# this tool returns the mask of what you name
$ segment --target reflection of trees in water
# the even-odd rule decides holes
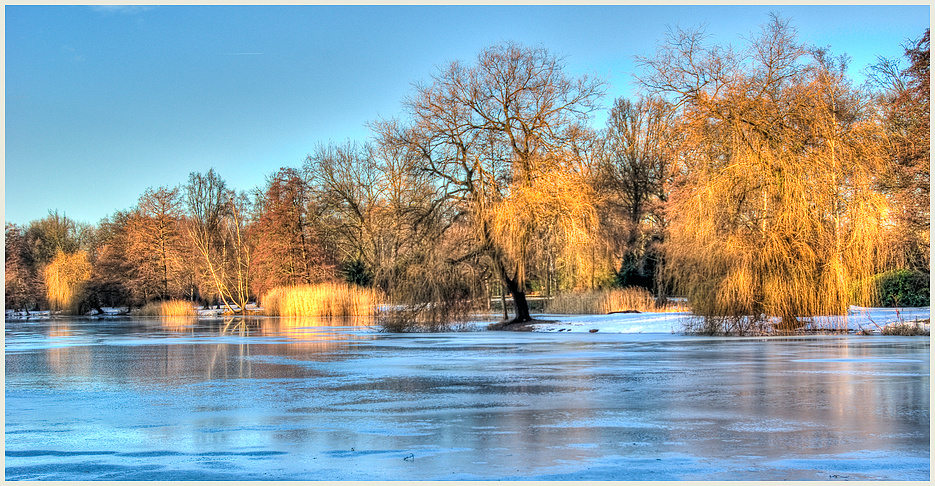
[[[319,427],[325,420],[346,425],[349,436],[367,415],[367,427],[427,435],[425,440],[441,448],[469,448],[492,469],[518,462],[545,468],[560,450],[562,460],[585,460],[615,447],[616,454],[638,456],[670,447],[698,457],[732,457],[744,450],[765,457],[850,451],[860,436],[861,447],[892,447],[896,443],[927,444],[929,390],[928,361],[918,351],[920,341],[910,338],[809,338],[753,340],[691,340],[665,345],[613,346],[613,352],[595,352],[594,344],[569,349],[568,343],[553,342],[539,351],[562,351],[553,362],[547,354],[532,356],[514,352],[492,353],[488,347],[459,344],[443,351],[445,358],[425,366],[424,357],[439,356],[437,344],[387,349],[387,354],[359,361],[363,367],[380,363],[388,369],[346,369],[325,363],[354,357],[365,336],[350,335],[347,329],[322,327],[318,319],[237,319],[198,321],[195,336],[131,346],[108,340],[99,345],[67,346],[8,356],[7,373],[16,376],[29,372],[51,389],[101,385],[131,390],[162,385],[184,409],[190,402],[198,413],[192,428],[160,429],[168,442],[227,440],[234,435],[206,434],[201,430],[241,426],[245,418],[233,410],[259,411],[261,416],[245,419],[252,424],[279,424],[280,410],[297,411],[291,440],[317,448],[341,435]],[[88,333],[81,323],[53,323],[46,329],[49,337],[77,338]],[[283,431],[273,425],[269,431],[254,430],[250,439],[271,444],[282,439]],[[522,451],[508,457],[501,453],[504,447]],[[359,451],[368,439],[356,436]],[[186,326],[176,319],[165,325]]]
[[[46,360],[51,371],[58,375],[89,375],[92,371],[89,347],[85,346],[72,346],[67,344],[68,340],[77,337],[69,321],[50,320],[47,329],[47,335],[53,343],[62,342],[63,346],[51,346],[46,353]]]
[[[356,342],[374,337],[340,332],[342,327],[355,328],[373,326],[373,317],[263,317],[235,316],[226,318],[215,325],[220,337],[238,337],[244,339],[236,344],[223,342],[211,349],[206,365],[206,379],[223,378],[253,378],[255,367],[262,367],[262,376],[273,376],[304,377],[317,372],[294,365],[250,359],[252,354],[291,358],[297,361],[332,361],[345,359]],[[251,338],[282,338],[271,342],[265,339],[251,344]]]
[[[221,342],[212,348],[206,369],[206,379],[253,378],[252,362],[250,358],[250,342],[242,339],[237,345]],[[220,331],[221,336],[230,336],[249,337],[252,331],[260,325],[253,319],[241,318],[225,318]]]
[[[198,321],[196,317],[192,316],[164,316],[159,318],[160,326],[164,330],[180,333],[187,333],[194,334],[196,325]]]
[[[346,334],[339,334],[339,330],[334,328],[349,328],[372,327],[377,323],[373,316],[347,316],[345,317],[285,317],[264,319],[261,330],[264,335],[274,335],[287,336],[294,339],[303,340],[311,338],[318,340],[328,336],[340,336],[344,338],[350,337]],[[355,336],[355,338],[366,339],[366,336]]]
[[[244,318],[228,317],[223,320],[223,324],[220,330],[220,335],[235,335],[243,337],[250,336],[251,332],[260,328],[260,325],[257,319]]]
[[[295,318],[231,317],[220,320],[206,320],[193,317],[166,317],[157,319],[135,320],[120,324],[120,333],[79,345],[68,342],[98,331],[81,328],[82,323],[69,320],[51,320],[44,333],[53,345],[34,356],[41,361],[35,371],[41,373],[44,367],[52,377],[49,386],[66,386],[70,383],[121,383],[131,387],[164,384],[198,383],[205,380],[268,377],[284,377],[303,378],[320,375],[321,371],[305,366],[301,363],[345,360],[357,342],[375,338],[343,331],[360,326],[372,326],[373,318]],[[111,346],[113,337],[136,339],[145,336],[151,343],[131,346]],[[254,359],[267,356],[275,359]]]
[[[871,447],[887,447],[885,442],[901,434],[917,432],[907,424],[917,422],[917,431],[928,430],[928,416],[908,417],[905,413],[906,403],[928,403],[929,391],[928,380],[919,377],[928,375],[928,363],[907,367],[905,363],[888,363],[891,358],[904,358],[905,349],[896,344],[891,351],[879,342],[859,342],[846,338],[763,342],[748,346],[713,345],[702,354],[695,352],[695,361],[704,364],[692,371],[674,376],[676,393],[662,393],[659,408],[672,410],[671,415],[692,426],[687,432],[706,439],[688,441],[702,455],[734,455],[739,443],[766,456],[783,454],[787,452],[829,454],[845,452],[851,447],[850,441],[856,434],[868,441],[877,438],[882,442]],[[667,440],[684,442],[686,430],[676,426]],[[905,386],[894,386],[893,381],[903,381]]]

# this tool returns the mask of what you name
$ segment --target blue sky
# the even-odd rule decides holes
[[[118,210],[131,208],[146,188],[185,183],[190,172],[215,168],[231,187],[246,190],[264,183],[265,177],[283,166],[297,167],[319,143],[367,140],[366,122],[401,115],[401,103],[415,81],[426,80],[438,68],[454,60],[470,61],[486,46],[506,40],[541,46],[565,57],[568,73],[598,75],[607,81],[606,106],[617,97],[635,95],[633,55],[651,55],[669,26],[694,27],[704,24],[713,42],[739,44],[775,12],[792,20],[801,40],[851,56],[853,77],[879,56],[900,57],[905,40],[918,38],[930,24],[929,6],[608,6],[586,7],[556,6],[435,6],[155,7],[5,6],[5,221],[24,224],[56,209],[79,221],[94,223]]]

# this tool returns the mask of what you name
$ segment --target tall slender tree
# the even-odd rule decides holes
[[[257,218],[248,230],[254,249],[252,277],[254,291],[261,296],[276,286],[307,284],[321,281],[330,274],[330,268],[326,264],[323,250],[309,214],[310,199],[308,185],[296,169],[282,168],[268,178],[265,191],[257,197]]]
[[[39,280],[34,267],[31,263],[30,255],[27,247],[25,234],[22,228],[14,224],[7,223],[5,229],[5,309],[17,310],[21,309],[27,312],[38,307],[45,299],[39,287]]]
[[[209,282],[215,294],[230,312],[246,313],[246,308],[251,296],[249,289],[249,277],[251,249],[246,233],[249,200],[244,194],[228,189],[225,181],[211,168],[206,174],[191,173],[185,190],[189,221],[187,230],[190,240],[201,260],[205,280]],[[238,310],[233,309],[232,304],[238,305]]]
[[[642,98],[634,102],[620,97],[615,103],[610,112],[597,174],[596,185],[601,196],[602,217],[604,224],[616,230],[609,237],[618,244],[617,252],[621,255],[617,277],[619,284],[654,288],[656,261],[665,226],[663,206],[667,200],[667,191],[673,165],[670,161],[675,134],[671,131],[673,109],[661,99]]]
[[[900,244],[906,266],[928,273],[930,265],[930,39],[928,28],[921,37],[905,46],[905,57],[909,65],[903,68],[899,60],[881,58],[869,71],[870,77],[878,91],[889,142],[890,164],[884,178],[880,181],[883,189],[892,200],[893,211],[901,229],[890,237]]]
[[[151,296],[163,300],[182,297],[184,276],[183,259],[182,199],[178,188],[161,187],[155,190],[149,187],[139,199],[136,209],[128,214],[126,225],[128,257],[133,261],[141,280],[145,282]]]

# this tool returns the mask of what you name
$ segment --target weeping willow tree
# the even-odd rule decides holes
[[[511,264],[513,273],[523,281],[527,280],[526,270],[532,253],[537,247],[555,259],[565,263],[564,277],[573,281],[593,282],[597,264],[591,257],[593,247],[598,243],[595,238],[598,224],[594,190],[587,180],[587,172],[579,165],[558,162],[545,169],[534,178],[513,184],[507,196],[494,202],[486,214],[492,238],[501,248],[503,260]],[[561,157],[560,161],[576,160],[574,157]]]
[[[74,253],[65,253],[59,250],[54,258],[46,267],[44,271],[48,302],[51,309],[75,314],[79,313],[79,306],[84,286],[91,277],[91,264],[85,251],[78,251]]]
[[[458,261],[481,256],[513,297],[516,310],[513,324],[531,321],[526,295],[531,246],[540,226],[550,222],[574,234],[587,225],[587,193],[577,181],[582,158],[575,148],[586,132],[583,128],[601,95],[601,83],[586,76],[573,78],[566,75],[561,60],[545,50],[509,43],[484,49],[473,64],[455,62],[432,77],[431,83],[418,86],[406,103],[411,123],[384,122],[377,125],[384,144],[405,148],[413,154],[414,169],[428,175],[444,201],[456,209],[451,223],[466,225],[471,231],[465,233],[464,254],[450,256],[450,260]],[[570,210],[570,216],[559,216],[563,208]]]
[[[680,108],[680,122],[685,138],[678,155],[683,174],[675,184],[667,213],[671,217],[665,252],[666,271],[676,288],[689,297],[694,314],[704,317],[704,332],[791,332],[801,327],[800,317],[845,314],[855,293],[867,296],[866,281],[886,263],[884,236],[889,215],[885,199],[874,190],[874,179],[884,163],[879,124],[867,115],[863,98],[847,81],[845,60],[799,44],[788,22],[775,16],[742,51],[722,46],[705,46],[702,32],[673,31],[654,58],[641,60],[648,71],[641,82],[656,92],[669,95]]]

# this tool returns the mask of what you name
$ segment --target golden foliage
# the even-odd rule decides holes
[[[52,310],[75,314],[79,312],[79,302],[84,286],[90,278],[92,269],[87,253],[83,251],[67,254],[59,250],[55,257],[45,268],[45,278],[48,302]]]
[[[710,87],[678,88],[693,78],[689,67],[665,65],[666,58],[649,64],[657,70],[655,84],[681,96],[685,143],[681,148],[687,174],[671,197],[668,213],[671,217],[666,252],[666,269],[676,287],[687,295],[694,313],[707,318],[747,316],[765,326],[771,316],[781,319],[773,331],[790,332],[801,326],[800,317],[846,314],[852,291],[857,285],[860,296],[870,291],[864,283],[886,264],[885,235],[888,210],[886,199],[874,189],[875,175],[881,171],[884,156],[879,127],[863,110],[859,93],[848,85],[843,61],[832,59],[821,51],[808,53],[796,43],[787,25],[775,18],[748,52],[750,64],[722,62],[729,57],[715,48],[691,53],[718,68],[705,73],[716,81]],[[811,55],[807,64],[800,59]]]
[[[353,285],[338,283],[324,283],[316,285],[307,285],[291,287],[277,287],[268,292],[263,298],[261,302],[266,314],[270,316],[287,316],[291,317],[306,316],[331,317],[348,316],[369,316],[375,314],[375,308],[379,303],[381,299],[376,291]]]
[[[586,281],[593,265],[592,246],[599,244],[594,237],[597,231],[598,217],[594,204],[595,198],[593,189],[581,172],[567,163],[543,163],[535,177],[521,178],[511,183],[508,196],[493,204],[486,216],[489,220],[492,236],[508,261],[514,262],[519,282],[525,284],[525,265],[529,258],[529,252],[538,246],[546,246],[545,251],[554,251],[556,259],[568,263],[569,279]],[[543,235],[548,241],[535,241],[538,235]]]

